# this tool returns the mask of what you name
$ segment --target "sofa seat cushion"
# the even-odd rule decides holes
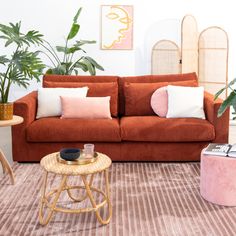
[[[133,116],[131,117],[122,117],[120,122],[121,130],[121,139],[125,141],[142,141],[165,142],[178,142],[209,141],[214,140],[215,136],[214,126],[206,120],[195,118],[162,118],[155,116]]]
[[[42,118],[31,123],[26,131],[27,141],[30,142],[92,142],[121,142],[119,124],[119,120],[115,118],[111,119],[61,119],[58,117],[50,117],[46,118]]]

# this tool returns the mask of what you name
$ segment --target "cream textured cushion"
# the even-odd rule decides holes
[[[198,118],[205,119],[205,116],[203,108],[204,94],[204,88],[202,87],[190,87],[174,86],[168,85],[167,87],[168,99],[168,107],[167,118],[186,118],[184,117]]]
[[[61,114],[61,105],[60,96],[69,96],[86,97],[88,91],[88,87],[84,87],[80,88],[39,88],[38,91],[38,106],[36,119],[37,118],[56,116],[60,116]]]

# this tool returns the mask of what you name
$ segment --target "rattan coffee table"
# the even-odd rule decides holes
[[[45,171],[44,176],[44,181],[42,187],[42,194],[40,203],[39,216],[39,220],[41,225],[47,225],[51,219],[54,212],[75,213],[90,212],[94,211],[98,220],[101,224],[108,224],[111,218],[112,212],[108,175],[108,169],[111,165],[111,159],[107,156],[105,154],[99,153],[97,158],[95,162],[89,164],[83,165],[71,165],[59,163],[57,158],[58,158],[59,153],[52,153],[42,158],[40,163],[42,167]],[[90,207],[74,209],[64,208],[60,206],[57,206],[58,200],[60,196],[63,191],[66,191],[71,200],[77,202],[81,202],[88,199],[91,204]],[[50,173],[62,176],[62,178],[58,188],[51,190],[47,193],[47,189],[48,175]],[[92,186],[94,174],[98,173],[101,172],[105,175],[105,192],[99,189]],[[83,186],[72,186],[68,185],[67,180],[68,176],[80,177],[82,180]],[[105,207],[107,203],[108,214],[107,219],[103,220],[98,210],[102,207]],[[73,189],[84,190],[84,194],[81,198],[77,198],[73,196],[71,190]],[[96,192],[103,196],[103,201],[97,204],[92,192]]]

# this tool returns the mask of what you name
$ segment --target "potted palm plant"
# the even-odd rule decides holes
[[[42,39],[43,35],[37,31],[33,30],[29,31],[25,34],[21,32],[21,22],[15,24],[11,23],[8,25],[0,24],[0,39],[5,42],[5,47],[11,46],[10,48],[14,50],[10,56],[2,55],[0,57],[0,116],[0,120],[7,120],[12,119],[13,115],[13,104],[8,101],[10,89],[12,84],[16,84],[25,88],[29,85],[30,80],[35,79],[39,82],[39,77],[45,67],[44,65],[38,56],[39,51],[30,51],[29,48],[32,45],[37,45],[43,42]]]
[[[93,44],[97,42],[94,40],[75,40],[75,38],[79,32],[80,26],[78,23],[78,18],[83,8],[80,8],[77,12],[73,19],[73,22],[69,32],[66,38],[65,45],[61,46],[56,46],[54,50],[54,48],[48,41],[44,40],[39,44],[46,50],[42,51],[49,59],[52,65],[47,69],[46,74],[52,74],[69,75],[74,74],[78,75],[80,69],[85,72],[89,72],[91,76],[96,74],[96,69],[104,71],[104,68],[99,64],[91,57],[87,56],[86,52],[82,47],[87,44]],[[60,58],[60,54],[62,55]],[[73,41],[75,42],[70,42]]]
[[[236,89],[233,88],[233,87],[236,82],[236,78],[235,78],[227,85],[223,88],[218,91],[215,95],[215,100],[227,89],[229,89],[231,91],[229,95],[223,102],[220,107],[218,111],[218,117],[219,117],[225,112],[228,107],[232,106],[234,111],[234,112],[231,114],[236,115]],[[235,121],[236,117],[233,117],[233,121],[234,119]]]

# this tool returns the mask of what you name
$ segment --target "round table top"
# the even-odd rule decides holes
[[[9,120],[0,120],[0,127],[3,127],[15,125],[22,123],[24,121],[23,117],[15,115],[13,115],[13,119]]]
[[[92,163],[83,165],[71,165],[60,163],[57,160],[57,155],[59,154],[57,151],[56,153],[52,153],[42,158],[40,162],[41,166],[48,172],[49,172],[62,175],[85,175],[92,174],[103,171],[108,168],[109,168],[112,162],[110,158],[104,154],[98,152],[98,156],[96,161]]]

